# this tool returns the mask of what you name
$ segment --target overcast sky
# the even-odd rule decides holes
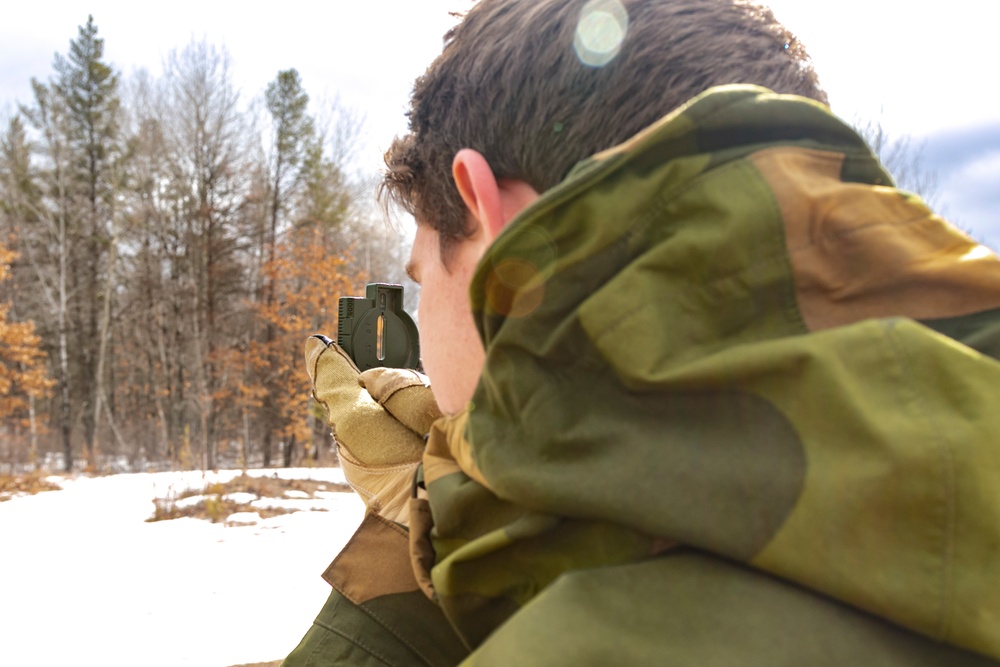
[[[91,12],[106,44],[106,58],[127,75],[140,66],[158,74],[165,56],[195,40],[206,40],[229,51],[233,76],[245,99],[259,95],[280,69],[298,68],[307,91],[315,101],[339,98],[341,104],[366,118],[356,158],[361,168],[374,171],[381,165],[381,154],[395,134],[405,131],[405,108],[411,83],[439,51],[444,30],[454,22],[448,11],[468,9],[471,0],[329,0],[323,3],[201,0],[142,5],[111,0],[47,0],[6,6],[0,30],[0,115],[13,109],[14,101],[30,101],[30,77],[49,78],[54,52],[64,53]],[[999,0],[772,0],[766,4],[805,42],[837,113],[846,118],[878,119],[892,135],[913,135],[917,144],[924,142],[927,165],[939,173],[939,198],[947,214],[981,240],[1000,249],[1000,98],[995,82],[1000,56],[996,32],[1000,11]]]

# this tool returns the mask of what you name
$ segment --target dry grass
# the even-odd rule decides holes
[[[237,493],[246,493],[254,495],[256,500],[265,498],[288,499],[287,492],[292,491],[306,494],[310,498],[315,498],[317,492],[338,492],[351,491],[348,485],[310,480],[283,479],[278,477],[254,477],[244,474],[230,481],[210,483],[202,489],[190,489],[175,495],[154,499],[154,514],[146,522],[152,522],[187,517],[203,519],[216,523],[226,520],[230,515],[240,512],[251,512],[259,514],[263,519],[298,511],[293,509],[275,507],[269,508],[254,507],[251,503],[234,501],[226,496]],[[196,496],[205,496],[198,503],[177,507],[177,500]]]
[[[17,495],[32,495],[40,492],[60,490],[60,486],[47,480],[42,473],[36,471],[31,473],[10,475],[0,474],[0,502],[6,501]]]

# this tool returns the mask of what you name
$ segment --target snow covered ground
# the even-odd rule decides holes
[[[154,510],[153,499],[186,488],[203,488],[207,482],[237,476],[238,471],[217,474],[199,472],[128,474],[97,478],[80,477],[62,480],[63,490],[0,501],[0,665],[63,666],[67,665],[220,667],[281,659],[297,644],[327,597],[330,588],[319,576],[362,520],[364,506],[353,493],[330,493],[311,503],[329,511],[301,511],[260,521],[255,525],[224,525],[191,518],[145,523]],[[253,474],[344,482],[340,469],[295,469],[286,471],[249,471]]]

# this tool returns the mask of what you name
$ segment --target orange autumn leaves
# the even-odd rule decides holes
[[[260,336],[251,338],[244,349],[224,350],[219,368],[229,378],[215,398],[234,402],[249,411],[272,411],[272,422],[278,426],[277,439],[287,442],[309,443],[312,423],[305,418],[309,411],[309,379],[303,364],[302,351],[305,340],[314,333],[332,333],[335,329],[338,298],[363,292],[365,275],[350,269],[350,253],[318,226],[292,229],[278,245],[274,259],[266,263],[263,270],[267,280],[274,283],[277,292],[272,303],[258,302],[253,304],[255,326],[262,328],[270,325],[274,334],[270,340]]]
[[[54,383],[46,376],[45,355],[41,348],[41,339],[35,332],[34,322],[8,322],[11,307],[10,303],[0,303],[0,419],[19,418],[28,408],[29,397],[37,398],[45,395]],[[17,255],[5,246],[0,244],[0,282],[9,277],[11,263]]]

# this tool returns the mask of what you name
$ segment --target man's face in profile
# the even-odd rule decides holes
[[[483,367],[484,351],[472,316],[469,298],[469,288],[474,271],[488,244],[478,235],[456,240],[448,250],[446,261],[442,256],[439,232],[419,221],[407,269],[411,278],[421,286],[418,313],[418,324],[424,370],[430,379],[435,397],[443,413],[452,415],[462,411],[471,399]]]

